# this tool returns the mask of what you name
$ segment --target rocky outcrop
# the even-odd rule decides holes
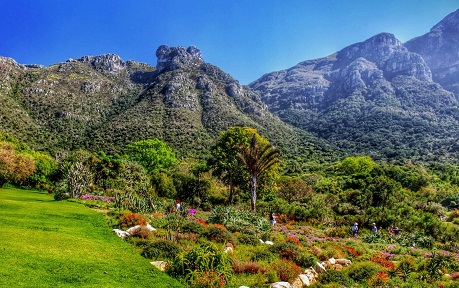
[[[184,68],[188,66],[196,66],[204,63],[201,57],[201,53],[199,49],[195,46],[191,46],[186,49],[182,46],[174,47],[170,47],[166,45],[163,45],[158,48],[156,52],[157,60],[157,65],[156,67],[159,71],[170,70],[168,71]]]
[[[353,153],[366,153],[377,159],[407,153],[394,150],[409,146],[411,151],[419,149],[419,154],[427,154],[425,150],[427,144],[438,140],[435,136],[431,138],[423,134],[421,142],[407,143],[411,139],[418,138],[421,130],[435,131],[440,130],[453,132],[445,140],[452,137],[456,128],[445,123],[455,122],[448,110],[457,105],[457,101],[452,94],[433,81],[431,70],[421,55],[406,48],[393,34],[381,33],[362,42],[351,45],[327,57],[302,62],[288,69],[267,74],[248,86],[258,92],[263,102],[267,104],[270,111],[278,115],[285,121],[307,131],[334,142],[340,147],[347,149],[351,148]],[[418,129],[412,129],[410,122],[415,122]],[[387,138],[387,134],[400,136]],[[450,145],[442,143],[438,146]]]
[[[413,39],[404,44],[408,49],[421,55],[432,71],[434,81],[439,83],[446,89],[455,93],[456,96],[459,100],[459,42],[458,38],[459,32],[459,9],[448,15],[441,21],[433,27],[429,32],[422,36]]]

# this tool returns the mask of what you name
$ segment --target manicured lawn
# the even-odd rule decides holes
[[[1,188],[0,193],[0,287],[183,287],[177,281],[165,274],[156,270],[147,260],[138,255],[129,244],[117,237],[111,230],[105,222],[102,214],[91,210],[81,204],[63,201],[54,201],[52,197],[42,192],[7,188]]]

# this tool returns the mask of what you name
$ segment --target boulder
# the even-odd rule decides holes
[[[337,258],[339,259],[335,259],[335,263],[338,264],[345,266],[350,266],[348,265],[352,264],[351,260],[346,259],[342,258]]]
[[[167,262],[163,261],[154,261],[149,263],[151,264],[161,271],[165,271],[166,270],[168,266]]]
[[[275,282],[270,285],[270,288],[291,288],[293,287],[289,284],[291,283],[285,282]]]
[[[319,274],[326,272],[326,269],[324,263],[322,263],[316,262],[316,264],[315,271]]]
[[[118,236],[119,237],[124,239],[130,236],[130,233],[127,232],[119,229],[113,229],[113,230]]]
[[[142,225],[135,225],[137,226],[130,227],[127,231],[128,233],[133,234],[133,232],[141,227]],[[144,226],[150,231],[155,231],[156,229],[152,227],[148,222],[147,225],[143,225]]]

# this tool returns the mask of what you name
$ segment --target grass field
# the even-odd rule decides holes
[[[138,255],[129,244],[120,239],[113,233],[104,220],[103,215],[77,203],[62,201],[54,201],[51,196],[43,192],[6,188],[1,188],[0,193],[0,287],[183,287],[177,281],[165,274],[156,270],[147,260]]]

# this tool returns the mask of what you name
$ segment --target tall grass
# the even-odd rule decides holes
[[[0,287],[160,287],[182,287],[177,281],[165,274],[158,271],[143,258],[135,252],[131,246],[116,236],[106,224],[101,214],[91,210],[84,206],[77,203],[54,201],[52,197],[43,192],[5,188],[0,190]]]

